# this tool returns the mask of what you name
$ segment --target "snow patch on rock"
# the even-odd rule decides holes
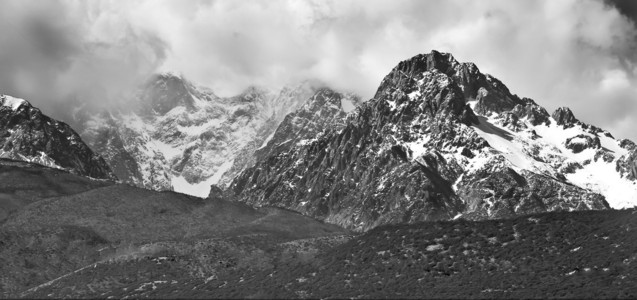
[[[14,97],[7,95],[0,95],[0,102],[1,106],[5,106],[10,108],[14,111],[16,111],[20,106],[24,105],[28,105],[27,101],[23,99]]]
[[[527,122],[528,131],[513,132],[496,124],[502,124],[502,118],[492,113],[488,118],[480,116],[480,124],[473,126],[476,133],[487,141],[491,147],[501,153],[516,170],[525,170],[554,177],[559,176],[562,167],[572,163],[581,166],[563,174],[568,181],[577,186],[603,195],[611,207],[618,209],[632,207],[637,204],[637,186],[636,182],[623,177],[616,169],[616,162],[617,158],[627,155],[629,151],[619,146],[620,142],[603,133],[597,134],[590,132],[578,124],[568,128],[556,124],[555,120],[551,118],[551,123],[534,126]],[[571,144],[588,144],[586,137],[599,138],[603,151],[609,151],[613,153],[612,160],[596,159],[599,149],[587,148],[580,152],[576,153],[566,147],[566,140]],[[474,169],[488,160],[490,156],[478,155],[470,165],[470,169]],[[531,130],[538,135],[534,138],[524,134]]]

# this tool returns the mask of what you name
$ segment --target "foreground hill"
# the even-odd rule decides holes
[[[637,203],[636,166],[637,146],[629,140],[616,140],[609,132],[577,120],[568,108],[560,108],[551,115],[533,100],[516,96],[498,79],[483,73],[473,63],[460,63],[450,54],[433,51],[401,62],[383,79],[374,97],[349,114],[343,125],[329,128],[314,138],[270,154],[236,177],[226,193],[239,201],[258,206],[263,205],[282,207],[355,230],[364,231],[384,224],[411,223],[428,220],[509,218],[520,215],[550,211],[591,210],[631,207]]]
[[[53,119],[45,115],[38,109],[25,100],[6,95],[0,95],[0,158],[4,158],[36,163],[46,166],[66,170],[79,175],[102,179],[117,179],[102,157],[95,153],[85,144],[77,133],[68,124]]]
[[[339,298],[358,297],[380,298],[385,297],[430,298],[633,298],[637,296],[637,285],[632,278],[637,275],[637,244],[634,239],[637,227],[636,210],[622,211],[596,211],[544,213],[513,219],[473,222],[464,220],[449,222],[424,223],[381,227],[330,251],[323,258],[327,262],[320,267],[299,269],[288,274],[289,291],[303,291],[311,298],[335,297]]]
[[[4,159],[0,159],[0,224],[11,214],[17,211],[28,204],[42,199],[47,198],[65,195],[70,195],[96,188],[115,184],[111,181],[105,180],[97,180],[81,176],[75,175],[63,170],[50,168],[27,162]]]
[[[336,226],[322,223],[294,212],[276,208],[255,209],[240,203],[229,202],[222,199],[208,200],[173,192],[157,192],[120,184],[93,182],[69,173],[53,174],[54,170],[42,170],[41,166],[26,165],[17,170],[9,168],[0,168],[0,176],[10,176],[17,182],[33,181],[48,184],[52,197],[43,197],[37,188],[32,191],[37,196],[25,205],[16,206],[0,226],[0,297],[18,296],[18,293],[97,262],[157,252],[153,245],[157,243],[185,244],[184,248],[199,251],[199,241],[248,236],[256,236],[268,243],[279,243],[308,238],[339,236],[348,232]],[[17,192],[21,189],[18,183]]]
[[[23,294],[27,297],[57,297],[212,298],[549,298],[637,298],[637,285],[633,279],[637,274],[637,243],[634,238],[637,222],[634,210],[616,211],[553,212],[502,220],[472,221],[443,221],[378,227],[358,237],[328,240],[318,243],[316,239],[274,244],[259,243],[254,236],[220,241],[198,241],[200,253],[184,243],[154,245],[160,252],[93,265],[50,284]]]

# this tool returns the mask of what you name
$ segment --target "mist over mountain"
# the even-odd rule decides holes
[[[460,61],[473,61],[485,72],[506,81],[509,87],[530,98],[543,100],[543,106],[551,111],[564,105],[573,109],[583,121],[605,128],[621,138],[636,139],[632,117],[635,111],[636,28],[630,1],[575,0],[510,2],[506,1],[402,1],[395,3],[381,0],[344,2],[327,0],[296,3],[285,1],[160,1],[128,1],[124,3],[105,1],[54,1],[44,4],[32,1],[13,0],[5,2],[0,21],[3,49],[0,55],[0,86],[5,94],[27,99],[55,118],[71,123],[62,104],[76,100],[87,105],[99,106],[116,103],[155,73],[170,71],[182,73],[197,85],[211,87],[220,97],[232,97],[252,85],[280,88],[292,80],[318,78],[336,90],[351,90],[365,99],[371,98],[378,84],[397,61],[434,49],[454,54]]]
[[[210,185],[219,183],[225,175],[225,181],[230,180],[247,165],[255,164],[254,152],[267,143],[287,115],[303,105],[324,85],[316,81],[306,81],[289,85],[277,90],[253,86],[234,97],[219,97],[210,89],[195,85],[182,77],[171,73],[165,73],[154,76],[141,86],[135,94],[128,99],[128,106],[108,109],[80,109],[73,114],[73,123],[89,146],[104,157],[121,181],[137,186],[157,190],[173,190],[206,198],[209,193]],[[344,117],[344,109],[339,102],[336,110],[343,112],[340,118]],[[324,127],[318,125],[312,133],[320,132]],[[353,104],[347,102],[349,110],[353,109]]]

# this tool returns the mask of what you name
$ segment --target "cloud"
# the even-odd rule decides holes
[[[606,0],[606,3],[616,8],[620,13],[629,18],[633,20],[633,22],[637,22],[637,2],[630,0]]]
[[[119,91],[128,90],[157,69],[163,63],[167,46],[156,36],[132,26],[124,16],[104,9],[99,2],[79,1],[3,1],[3,8],[0,13],[0,92],[26,98],[47,112],[59,114],[72,107],[61,107],[58,102],[76,98],[82,99],[86,103],[102,103],[115,97]]]
[[[471,1],[467,0],[349,0],[190,1],[172,0],[88,1],[45,2],[20,0],[11,2],[11,8],[0,11],[0,42],[10,41],[16,46],[0,50],[0,88],[33,95],[52,93],[61,95],[84,89],[85,94],[101,90],[93,98],[123,90],[156,70],[174,71],[223,95],[233,95],[250,85],[279,86],[294,80],[317,78],[337,88],[354,90],[366,97],[372,96],[382,79],[399,61],[434,49],[453,53],[458,60],[475,62],[481,70],[500,78],[516,94],[533,98],[549,110],[568,105],[580,119],[611,130],[617,136],[637,139],[635,131],[637,107],[637,34],[633,10],[623,1],[564,0],[560,1],[510,0]],[[37,30],[24,25],[32,23],[43,25]]]

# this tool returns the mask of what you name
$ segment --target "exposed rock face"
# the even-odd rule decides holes
[[[89,134],[84,134],[84,139],[87,144],[92,146],[93,150],[101,155],[109,165],[115,175],[121,180],[128,183],[135,184],[139,183],[138,178],[141,178],[140,167],[132,154],[126,150],[124,142],[117,128],[115,120],[108,113],[102,113],[100,118],[105,121],[108,126],[98,127]]]
[[[620,147],[629,151],[633,151],[633,150],[637,149],[637,145],[633,142],[630,140],[626,139],[622,139],[620,142]]]
[[[238,157],[243,159],[237,159],[231,168],[225,173],[220,181],[221,185],[228,185],[240,172],[271,155],[281,152],[285,152],[294,147],[300,144],[306,144],[310,142],[323,131],[329,128],[338,128],[343,127],[348,108],[352,108],[361,103],[360,98],[353,94],[342,94],[325,87],[318,89],[315,94],[310,97],[296,112],[291,113],[286,116],[276,130],[263,144],[260,148],[246,147]]]
[[[616,170],[628,179],[631,180],[637,180],[637,152],[633,150],[628,156],[624,156],[619,159],[616,163]]]
[[[620,143],[621,148],[627,150],[628,154],[621,157],[616,161],[616,171],[629,180],[637,180],[637,145],[633,142],[624,138]]]
[[[612,138],[612,135],[608,132],[601,129],[597,127],[580,121],[575,117],[573,113],[569,108],[565,107],[559,107],[552,115],[553,119],[555,119],[557,124],[562,126],[566,129],[576,127],[581,127],[584,131],[593,135],[597,135],[602,134],[605,136]]]
[[[240,201],[255,205],[272,205],[286,208],[355,230],[363,231],[382,224],[463,217],[477,219],[505,217],[545,211],[599,209],[609,208],[608,198],[616,208],[629,204],[621,199],[607,185],[609,178],[587,176],[599,167],[614,169],[618,158],[628,154],[610,134],[596,127],[577,121],[570,111],[564,111],[552,117],[532,100],[515,96],[497,79],[481,73],[474,64],[457,62],[451,55],[434,51],[399,63],[384,79],[374,97],[361,105],[347,117],[343,125],[325,129],[313,139],[290,148],[276,149],[239,175],[225,193]],[[591,142],[575,156],[571,148],[577,148],[577,138]],[[635,185],[625,179],[619,184],[627,189]],[[598,155],[594,158],[599,149],[609,151]],[[617,179],[622,174],[613,171]],[[637,188],[631,190],[637,197]]]
[[[599,149],[595,152],[594,161],[596,162],[600,159],[607,163],[613,162],[616,158],[614,154],[612,154],[612,151],[609,151],[605,149]]]
[[[601,145],[599,137],[591,137],[590,135],[580,134],[579,135],[566,139],[565,145],[567,149],[571,149],[575,153],[579,153],[586,149],[596,149],[601,147]]]
[[[553,119],[556,120],[557,125],[560,125],[566,127],[564,128],[569,128],[573,126],[580,121],[578,120],[577,120],[572,112],[569,108],[565,107],[559,107],[552,115]]]
[[[511,112],[515,115],[520,119],[526,118],[526,119],[531,125],[535,126],[543,124],[548,125],[551,123],[550,116],[546,110],[542,107],[537,105],[532,99],[526,98],[521,99],[526,104],[517,104]]]
[[[495,173],[489,168],[481,168],[461,180],[467,184],[459,185],[458,194],[462,199],[467,199],[467,217],[476,219],[489,218],[501,218],[512,217],[516,215],[558,210],[575,210],[604,209],[608,208],[603,196],[599,194],[586,191],[578,187],[544,175],[538,174],[524,170],[518,171],[503,166],[498,168]]]
[[[85,144],[77,133],[66,124],[50,118],[24,100],[5,95],[0,95],[0,157],[31,162],[47,166],[66,170],[79,175],[102,179],[116,179],[104,159],[95,153]]]
[[[203,197],[208,196],[210,184],[217,184],[223,174],[245,157],[250,157],[254,152],[276,129],[286,115],[292,112],[313,94],[315,90],[308,82],[274,91],[255,87],[249,88],[239,95],[226,98],[216,96],[211,90],[197,86],[178,76],[170,74],[159,74],[147,82],[130,101],[131,105],[125,109],[102,112],[85,112],[76,116],[80,134],[93,149],[102,155],[122,180],[137,186],[158,190],[172,190]]]

